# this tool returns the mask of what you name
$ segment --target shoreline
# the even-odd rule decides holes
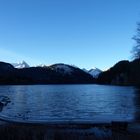
[[[131,120],[127,121],[119,120],[113,121],[109,121],[109,118],[108,120],[104,119],[104,121],[102,121],[99,119],[95,121],[96,120],[77,120],[79,119],[75,120],[45,120],[47,121],[41,120],[36,120],[16,119],[16,117],[14,121],[14,119],[11,119],[5,116],[0,115],[0,121],[9,123],[10,125],[10,123],[13,124],[17,124],[21,125],[19,124],[23,125],[21,124],[32,125],[53,125],[51,126],[55,125],[53,126],[58,125],[83,125],[96,126],[105,125],[110,126],[113,122],[117,122],[121,124],[125,123],[129,124],[127,123],[131,124],[129,123],[136,123],[133,121],[129,121]]]
[[[58,122],[37,123],[28,123],[24,122],[8,121],[0,119],[0,139],[3,140],[10,140],[14,139],[15,140],[48,140],[78,140],[76,139],[83,140],[83,139],[90,140],[94,139],[101,140],[105,140],[103,139],[110,140],[115,140],[116,138],[120,140],[135,140],[133,139],[138,140],[140,139],[140,122],[119,122],[119,121],[108,123],[102,123],[94,122],[96,123],[83,122],[85,123],[79,122],[62,122],[64,121]]]

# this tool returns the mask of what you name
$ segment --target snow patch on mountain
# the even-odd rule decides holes
[[[70,65],[62,64],[55,64],[50,66],[52,69],[58,71],[56,72],[64,73],[71,74],[73,71],[72,67],[68,66]]]
[[[99,69],[95,67],[96,68],[93,68],[89,70],[88,70],[84,68],[82,70],[87,73],[88,73],[95,78],[98,78],[99,75],[102,71]]]
[[[21,62],[17,63],[12,63],[13,66],[18,69],[27,68],[31,67],[24,61]]]
[[[95,78],[98,78],[99,74],[103,71],[99,70],[101,69],[95,68],[90,70],[87,72]]]
[[[33,67],[49,67],[47,65],[43,64],[38,64],[40,65],[36,65]]]

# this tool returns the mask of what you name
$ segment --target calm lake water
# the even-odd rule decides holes
[[[0,86],[0,96],[5,96],[9,97],[11,101],[8,105],[3,108],[2,112],[0,112],[0,116],[8,117],[6,118],[16,120],[33,121],[84,121],[103,122],[116,120],[123,121],[132,121],[140,119],[140,95],[139,90],[133,87],[106,86],[100,85],[28,85],[24,86]]]

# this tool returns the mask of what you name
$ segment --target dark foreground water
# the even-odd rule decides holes
[[[100,85],[33,85],[29,86],[0,86],[0,96],[6,96],[10,98],[11,102],[7,104],[0,113],[0,116],[5,117],[12,120],[33,121],[41,121],[45,122],[52,121],[52,122],[59,121],[85,121],[100,122],[121,121],[134,121],[140,119],[140,95],[139,90],[133,87],[106,86]]]

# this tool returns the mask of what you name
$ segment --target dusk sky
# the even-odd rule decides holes
[[[119,61],[125,59],[129,59],[130,61],[131,56],[130,52],[135,42],[131,39],[136,33],[136,25],[139,20],[140,22],[140,0],[0,0],[0,61],[11,62],[18,62],[24,60],[31,65],[44,64],[48,65],[61,62],[61,63],[72,64],[77,66],[81,68],[88,68],[96,67],[104,70],[112,66]]]

